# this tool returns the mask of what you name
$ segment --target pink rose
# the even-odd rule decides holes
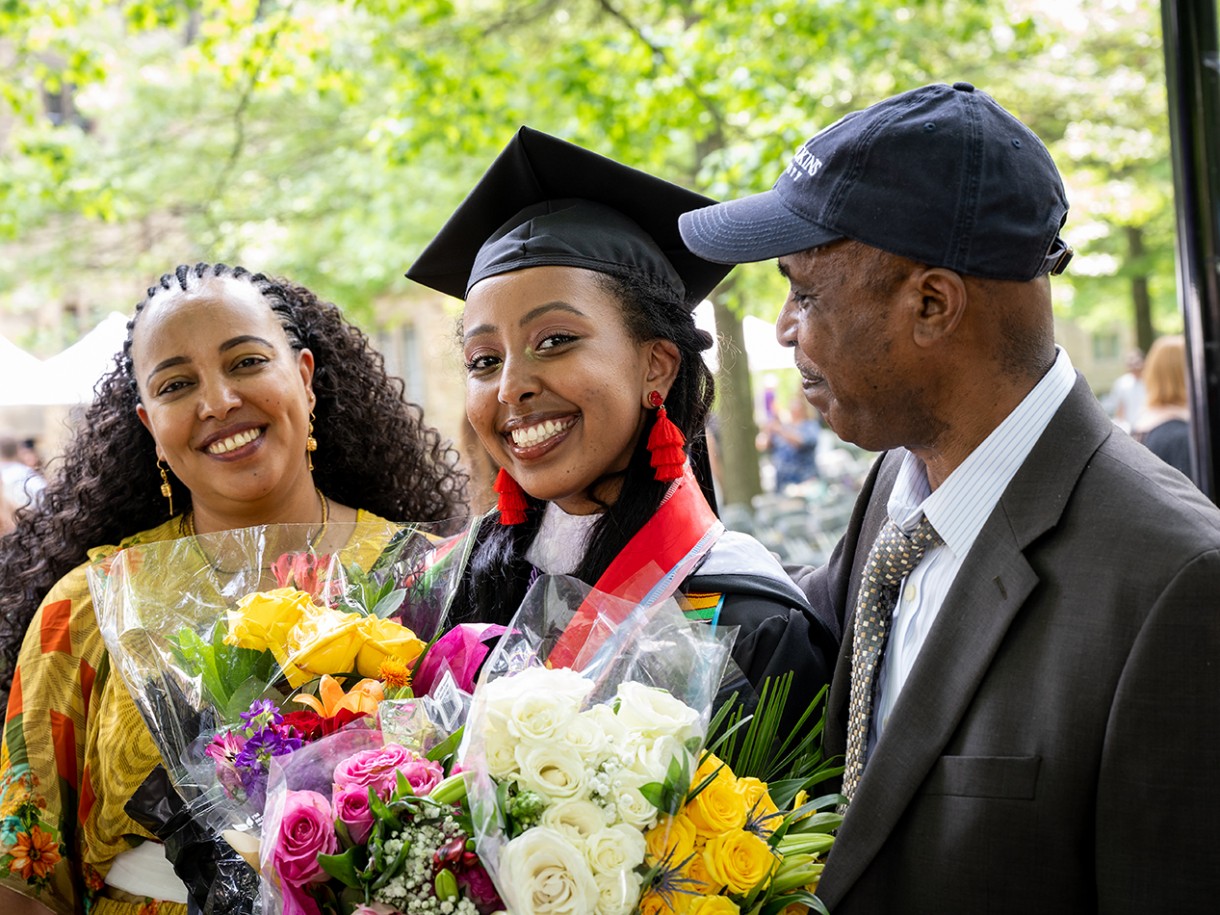
[[[353,786],[366,788],[372,786],[383,799],[388,796],[388,792],[382,792],[382,786],[388,782],[392,791],[394,783],[394,772],[397,766],[411,761],[414,754],[397,744],[390,744],[383,747],[361,751],[342,761],[335,769],[333,778],[336,792],[342,788]]]
[[[443,777],[443,771],[440,766],[397,744],[390,744],[381,748],[362,751],[346,759],[336,767],[334,774],[335,791],[350,786],[366,788],[372,786],[381,800],[388,799],[396,787],[397,772],[402,771],[418,797],[429,793]]]
[[[352,915],[401,915],[397,909],[390,905],[383,903],[372,903],[359,905],[353,910]]]
[[[397,766],[397,771],[402,772],[416,797],[421,797],[429,794],[444,777],[443,769],[440,764],[412,753],[415,758],[411,761]]]
[[[316,911],[317,905],[302,893],[294,892],[309,883],[324,881],[327,876],[317,861],[319,854],[335,854],[338,850],[338,840],[334,830],[331,805],[326,797],[314,791],[288,791],[285,799],[283,814],[270,860],[273,868],[285,889],[285,915],[289,915],[290,902],[305,912]]]
[[[351,785],[337,790],[333,798],[334,816],[346,826],[353,843],[364,844],[372,829],[374,816],[370,807],[368,787]]]

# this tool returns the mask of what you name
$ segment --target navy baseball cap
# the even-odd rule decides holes
[[[677,222],[679,214],[716,201],[529,127],[521,127],[459,207],[408,270],[408,278],[463,300],[475,284],[488,277],[530,267],[552,265],[581,267],[617,276],[643,275],[663,284],[679,300],[693,309],[732,268],[697,257],[682,243]]]
[[[759,261],[849,239],[929,265],[948,268],[965,275],[1024,282],[1047,273],[1062,273],[1073,253],[1059,235],[1069,209],[1063,184],[1051,156],[1037,136],[990,97],[967,83],[930,85],[900,94],[846,116],[804,143],[770,191],[683,214],[679,219],[681,236],[691,250],[709,260],[732,264]]]

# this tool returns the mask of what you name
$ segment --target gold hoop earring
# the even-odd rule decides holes
[[[161,479],[160,494],[168,501],[169,509],[169,516],[173,518],[174,514],[172,496],[172,487],[168,478],[166,466],[161,459],[157,459],[157,465]]]
[[[313,434],[314,430],[314,423],[315,415],[311,410],[306,442],[307,464],[308,471],[314,471],[313,457],[313,453],[317,451],[318,446],[317,441]]]

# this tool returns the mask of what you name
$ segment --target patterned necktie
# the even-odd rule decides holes
[[[864,568],[853,624],[853,649],[847,733],[847,751],[842,793],[849,799],[853,797],[864,767],[873,699],[875,672],[884,647],[900,586],[904,578],[919,562],[928,547],[943,542],[925,516],[909,537],[891,519],[887,520],[872,548]]]

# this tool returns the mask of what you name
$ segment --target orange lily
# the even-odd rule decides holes
[[[384,693],[382,685],[379,681],[367,678],[361,680],[345,693],[339,682],[329,675],[322,675],[318,690],[319,696],[301,695],[295,697],[295,701],[305,705],[324,718],[333,718],[339,711],[346,710],[356,714],[371,714],[376,712],[378,703],[384,699]]]

